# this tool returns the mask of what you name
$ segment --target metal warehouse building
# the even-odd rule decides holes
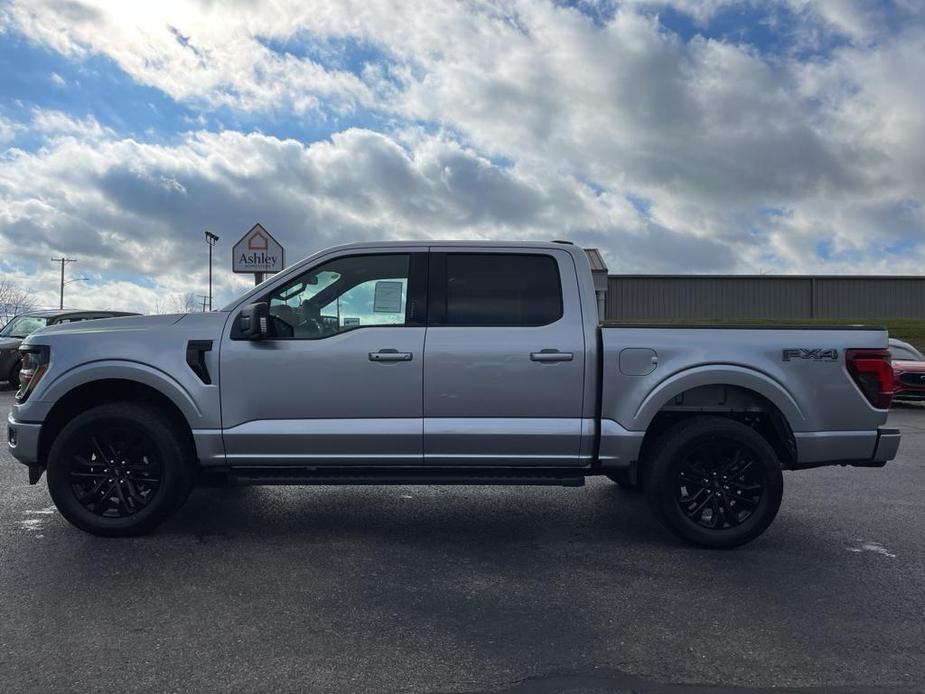
[[[881,318],[925,318],[925,276],[908,276],[686,275],[609,275],[606,300],[606,320],[742,319]]]

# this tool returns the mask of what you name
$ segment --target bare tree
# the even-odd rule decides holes
[[[34,296],[10,280],[0,279],[0,320],[4,324],[10,320],[14,316],[34,309],[36,305]]]
[[[187,313],[196,312],[201,310],[201,304],[196,294],[191,292],[190,293],[169,295],[163,298],[156,299],[154,309],[154,314],[173,313]]]

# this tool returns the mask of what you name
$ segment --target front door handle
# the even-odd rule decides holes
[[[570,352],[564,352],[554,349],[545,349],[538,352],[530,352],[530,360],[543,363],[571,361],[574,359],[574,353]]]
[[[403,352],[393,349],[382,349],[377,352],[370,352],[368,355],[369,360],[375,362],[390,362],[411,361],[413,356],[412,352]]]

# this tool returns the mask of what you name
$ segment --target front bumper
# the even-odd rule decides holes
[[[39,437],[41,424],[17,422],[11,413],[8,417],[7,440],[8,448],[12,456],[22,463],[28,465],[34,465],[41,464],[39,460]]]

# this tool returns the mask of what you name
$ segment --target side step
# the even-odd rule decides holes
[[[579,487],[584,485],[584,471],[577,469],[543,468],[478,468],[416,467],[262,467],[235,467],[228,472],[228,484],[239,486],[252,485],[534,485]]]

